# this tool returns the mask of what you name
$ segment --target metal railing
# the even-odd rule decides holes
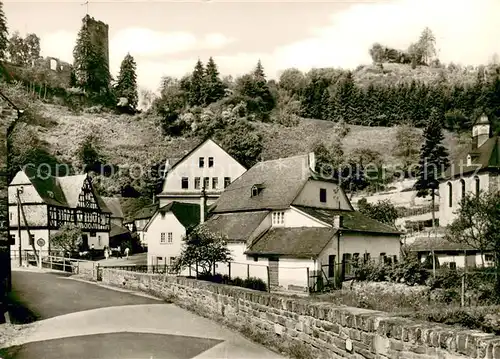
[[[160,274],[164,274],[179,275],[178,271],[175,270],[173,266],[167,265],[136,265],[133,264],[129,265],[104,265],[100,267],[102,268],[120,270],[143,273]]]

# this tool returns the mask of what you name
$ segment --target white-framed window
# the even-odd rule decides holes
[[[272,224],[275,225],[280,225],[284,224],[284,212],[273,212],[272,215]]]
[[[173,265],[175,262],[175,257],[170,257],[169,262],[170,265]]]
[[[161,235],[160,239],[160,243],[166,243],[166,233],[162,232]]]
[[[101,235],[98,235],[98,245],[101,246],[102,245],[101,240]]]
[[[168,232],[167,243],[171,244],[172,242],[173,244],[173,234],[172,232]]]

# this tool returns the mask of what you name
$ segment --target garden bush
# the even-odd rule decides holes
[[[223,284],[235,286],[242,287],[255,290],[263,291],[267,291],[267,286],[265,282],[259,278],[253,277],[248,278],[244,279],[237,277],[230,279],[228,275],[223,275],[216,273],[215,275],[209,274],[199,275],[197,280],[204,280],[220,284]]]

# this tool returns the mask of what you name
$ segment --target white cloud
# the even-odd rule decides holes
[[[197,38],[192,33],[180,32],[169,32],[171,33],[160,32],[144,28],[127,28],[116,33],[110,40],[110,53],[118,52],[123,53],[129,52],[135,56],[150,56],[172,54],[194,49],[198,42]]]
[[[229,44],[230,43],[234,42],[234,39],[226,37],[225,35],[218,33],[212,33],[205,35],[204,42],[204,47],[212,49],[216,49],[221,48]]]
[[[468,64],[476,64],[485,63],[494,52],[500,50],[500,28],[496,24],[496,14],[500,14],[500,2],[496,0],[401,0],[396,2],[375,4],[365,3],[358,4],[332,16],[332,24],[326,27],[313,29],[311,38],[277,48],[274,53],[275,65],[280,69],[294,66],[305,70],[314,67],[330,66],[353,67],[371,62],[368,52],[369,47],[375,42],[406,50],[410,43],[416,41],[424,27],[431,27],[436,37],[440,60],[447,62],[453,61]]]

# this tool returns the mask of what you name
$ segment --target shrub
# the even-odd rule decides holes
[[[373,282],[387,281],[389,273],[389,268],[384,264],[379,263],[375,263],[370,261],[371,262],[362,263],[356,266],[355,274],[355,278],[360,281],[375,281]]]
[[[429,277],[426,283],[431,289],[441,288],[444,289],[450,289],[457,288],[461,286],[461,273],[454,270],[448,269],[443,269],[436,271],[435,277],[433,276]]]
[[[416,285],[424,285],[429,275],[429,273],[418,260],[417,258],[411,257],[401,262],[397,263],[389,272],[389,276],[392,281],[400,283],[404,283],[411,286]]]
[[[267,286],[265,282],[262,279],[254,277],[251,277],[243,281],[243,287],[256,290],[263,291],[267,291]]]

